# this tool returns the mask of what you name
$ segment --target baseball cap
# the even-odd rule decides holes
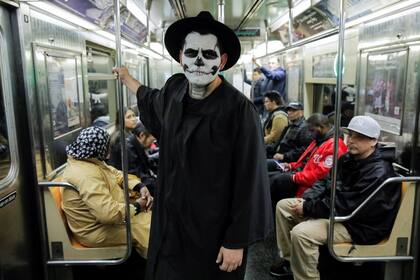
[[[343,129],[350,130],[359,133],[368,137],[378,139],[379,137],[381,128],[377,121],[372,118],[373,117],[367,116],[356,116],[351,119],[351,120],[348,126],[347,127],[343,127]]]
[[[303,110],[303,104],[299,102],[291,102],[287,105],[286,110],[292,109],[295,110]]]

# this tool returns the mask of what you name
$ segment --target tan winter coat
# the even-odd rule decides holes
[[[63,209],[66,215],[69,227],[79,242],[88,247],[100,247],[122,245],[126,243],[126,228],[124,224],[125,212],[124,193],[122,189],[123,180],[123,176],[122,172],[106,164],[102,161],[96,159],[78,160],[69,157],[68,164],[63,174],[64,180],[72,184],[77,187],[78,192],[68,189],[63,189]],[[135,215],[135,207],[130,204],[130,214],[132,227],[132,236],[135,248],[144,257],[146,257],[149,238],[151,212]],[[129,179],[129,188],[131,189],[141,181],[137,177]]]

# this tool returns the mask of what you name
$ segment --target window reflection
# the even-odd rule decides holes
[[[53,125],[54,137],[57,137],[75,129],[81,127],[80,106],[77,78],[76,62],[75,58],[65,58],[48,55],[46,58],[48,74],[48,84],[50,103],[50,107]]]
[[[91,124],[102,127],[106,126],[114,121],[116,109],[116,104],[115,100],[116,96],[116,83],[112,73],[112,69],[115,65],[115,61],[113,57],[107,54],[96,51],[89,47],[88,52],[88,60],[89,90],[90,108]]]

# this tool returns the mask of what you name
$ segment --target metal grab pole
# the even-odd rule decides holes
[[[225,20],[224,13],[224,4],[225,6],[224,0],[219,0],[217,1],[218,9],[218,21],[222,23],[224,23],[224,18]]]
[[[334,140],[334,144],[333,165],[331,193],[330,210],[330,218],[328,234],[328,248],[331,255],[338,260],[340,260],[334,251],[333,245],[334,237],[334,228],[335,206],[335,199],[337,180],[337,171],[339,140],[340,125],[341,115],[341,99],[342,77],[343,62],[344,44],[345,17],[344,4],[345,0],[340,0],[340,13],[339,34],[339,38],[337,58],[337,65],[333,65],[337,68],[337,72],[335,102],[335,123]]]
[[[288,4],[289,22],[288,30],[289,38],[289,45],[290,47],[293,43],[293,13],[292,15],[293,2],[292,0],[288,0]]]
[[[124,118],[125,119],[123,108],[124,106],[124,102],[122,86],[122,82],[119,80],[117,83],[116,94],[117,92],[118,105],[119,111],[118,115],[120,122],[120,129],[119,133],[120,133],[121,156],[122,160],[123,182],[123,186],[126,204],[125,211],[126,230],[127,246],[126,256],[121,259],[121,263],[128,259],[131,254],[132,244],[131,234],[130,211],[129,199],[128,180],[128,164],[126,147],[125,136]],[[122,67],[121,35],[120,7],[120,0],[114,0],[114,23],[115,31],[116,53],[116,63],[117,67]]]

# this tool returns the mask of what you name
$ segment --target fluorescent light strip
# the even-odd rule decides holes
[[[131,13],[134,17],[135,17],[145,26],[147,26],[147,16],[146,12],[141,9],[133,0],[127,0],[127,8]],[[149,19],[149,26],[151,30],[154,29],[152,30],[156,29],[156,27]]]
[[[311,7],[311,1],[309,0],[305,0],[301,2],[299,2],[294,8],[293,6],[292,13],[293,17],[295,17],[299,15]]]
[[[33,17],[50,23],[64,28],[73,30],[77,30],[77,27],[73,25],[68,24],[58,19],[37,11],[38,10],[32,9],[30,13],[31,13],[31,17]]]
[[[65,10],[47,2],[41,1],[38,1],[34,2],[28,2],[29,4],[42,10],[48,13],[48,14],[52,14],[64,20],[69,23],[71,23],[86,29],[89,30],[94,31],[99,29],[99,27],[94,24],[87,21]]]

